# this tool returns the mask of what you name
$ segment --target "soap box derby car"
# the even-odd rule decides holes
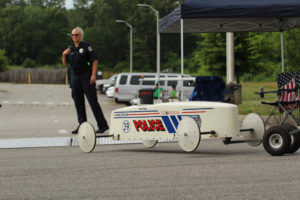
[[[265,131],[265,125],[261,117],[257,114],[252,113],[246,116],[240,126],[239,123],[238,109],[236,105],[226,103],[193,101],[194,102],[173,102],[150,105],[142,105],[126,107],[112,111],[110,118],[110,127],[109,134],[105,135],[96,135],[93,127],[89,122],[85,122],[80,126],[78,136],[78,142],[82,151],[87,152],[92,152],[96,144],[96,138],[101,137],[110,137],[114,140],[141,140],[145,146],[151,148],[155,146],[158,141],[177,141],[183,150],[189,152],[196,150],[200,143],[201,139],[223,138],[223,144],[246,143],[252,146],[257,146],[263,142],[264,147],[267,152],[272,155],[282,155],[285,153],[292,153],[298,150],[300,141],[297,128],[289,125],[275,126]]]

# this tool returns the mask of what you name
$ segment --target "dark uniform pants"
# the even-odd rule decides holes
[[[72,97],[73,97],[77,113],[78,120],[79,124],[80,124],[87,121],[86,111],[85,104],[85,100],[84,95],[86,95],[86,97],[90,105],[98,126],[99,128],[107,126],[107,123],[104,116],[101,108],[98,102],[96,89],[95,84],[91,85],[90,86],[90,82],[91,72],[86,72],[86,73],[78,75],[72,74],[71,82],[72,92]]]

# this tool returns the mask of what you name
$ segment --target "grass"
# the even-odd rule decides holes
[[[275,82],[243,82],[241,83],[242,87],[242,104],[238,106],[239,110],[239,114],[244,115],[254,112],[254,113],[258,113],[261,115],[268,115],[269,113],[267,107],[267,105],[262,105],[261,102],[262,100],[268,102],[273,102],[277,100],[278,98],[276,94],[265,94],[265,97],[262,99],[259,98],[261,97],[253,92],[259,92],[259,89],[261,85],[265,91],[272,91],[277,90],[277,83]]]

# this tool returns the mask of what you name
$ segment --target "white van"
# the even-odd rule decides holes
[[[133,99],[137,97],[138,91],[145,88],[150,88],[154,89],[156,81],[154,80],[144,80],[141,85],[139,81],[143,78],[151,78],[158,79],[157,73],[120,73],[116,79],[115,88],[115,95],[114,97],[116,102],[129,102]],[[172,90],[172,86],[176,84],[176,90],[179,91],[181,86],[181,82],[177,80],[165,80],[163,79],[172,78],[177,79],[181,77],[181,74],[171,73],[160,73],[160,86],[164,91],[164,98],[169,98]],[[194,80],[184,80],[183,87],[183,99],[188,99],[194,88]],[[188,78],[192,76],[184,74],[183,77]]]

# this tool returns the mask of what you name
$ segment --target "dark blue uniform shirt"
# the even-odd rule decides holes
[[[78,47],[75,47],[74,43],[71,47],[71,52],[67,57],[67,61],[70,65],[72,73],[77,74],[75,75],[83,74],[89,71],[92,71],[92,64],[95,59],[97,59],[96,56],[95,52],[90,44],[86,42],[81,41]]]

